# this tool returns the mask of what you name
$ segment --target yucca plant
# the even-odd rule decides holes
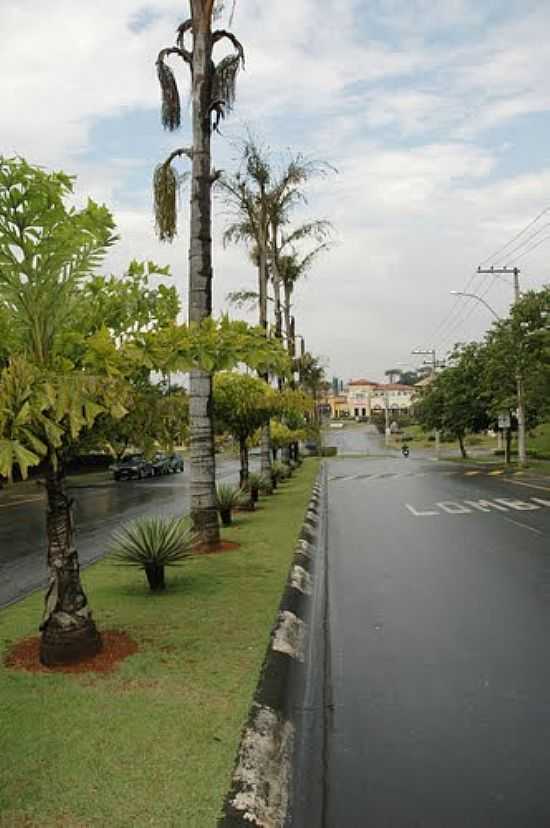
[[[272,475],[276,483],[278,483],[288,478],[290,473],[288,468],[283,462],[277,461],[272,464]]]
[[[274,488],[272,476],[269,474],[261,474],[260,477],[259,493],[263,495],[272,495]]]
[[[223,526],[227,526],[231,525],[232,519],[232,510],[237,507],[247,505],[249,501],[248,493],[239,488],[233,486],[229,484],[217,484],[216,490],[217,496],[217,506]]]
[[[135,566],[144,569],[151,591],[160,591],[165,589],[164,567],[180,565],[192,554],[198,540],[190,527],[188,519],[174,516],[170,517],[158,515],[155,516],[145,516],[123,526],[113,534],[113,542],[110,550],[114,563],[120,565]]]
[[[262,485],[262,478],[261,474],[255,473],[250,473],[246,482],[251,498],[254,503],[257,502]]]

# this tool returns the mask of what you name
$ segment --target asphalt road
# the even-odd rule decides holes
[[[550,485],[520,477],[494,476],[483,470],[414,457],[398,457],[335,460],[329,462],[329,587],[333,709],[327,747],[327,810],[325,824],[328,828],[546,828],[550,825],[550,663],[548,657],[550,593]],[[376,449],[376,436],[351,430],[338,436],[352,450]]]
[[[74,488],[70,490],[75,502],[76,539],[81,565],[86,565],[105,555],[112,531],[122,523],[147,512],[170,514],[184,514],[189,512],[189,472],[186,466],[185,473],[135,481],[123,481],[95,486]],[[37,485],[36,492],[1,500],[0,505],[0,607],[7,605],[46,583],[45,495]],[[218,460],[218,478],[237,481],[239,463],[233,460]]]

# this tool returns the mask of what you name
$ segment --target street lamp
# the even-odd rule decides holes
[[[472,298],[483,304],[491,313],[499,321],[501,318],[493,308],[489,304],[484,298],[477,295],[477,294],[461,291],[451,290],[449,294],[457,296],[462,296]]]

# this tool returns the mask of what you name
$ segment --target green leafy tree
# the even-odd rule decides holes
[[[81,286],[114,241],[114,223],[108,209],[91,201],[81,210],[66,207],[65,200],[73,191],[73,179],[61,172],[47,172],[19,158],[0,158],[0,306],[7,314],[10,327],[9,360],[0,377],[0,472],[10,480],[16,465],[25,478],[29,466],[43,459],[46,463],[48,564],[49,580],[42,623],[41,658],[44,663],[63,662],[96,652],[102,644],[81,585],[70,498],[66,495],[62,456],[63,447],[69,438],[75,439],[83,428],[90,426],[98,415],[106,411],[117,417],[125,413],[116,377],[99,376],[87,369],[86,358],[94,350],[91,344],[77,365],[64,353],[64,339],[78,313]]]
[[[494,418],[503,410],[515,411],[517,404],[517,377],[519,372],[522,377],[525,401],[526,425],[532,428],[550,415],[550,361],[548,357],[548,341],[545,336],[545,327],[550,309],[550,287],[544,287],[540,290],[526,292],[513,307],[509,317],[494,324],[486,337],[485,344],[486,358],[485,362],[484,385],[490,397],[490,411]]]
[[[416,409],[418,421],[427,428],[441,430],[453,435],[458,442],[463,458],[467,456],[464,441],[467,432],[478,432],[488,427],[489,423],[488,409],[489,395],[483,385],[483,380],[486,357],[483,346],[478,343],[471,343],[456,349],[449,361],[450,365],[436,377]]]
[[[278,393],[260,379],[247,374],[223,372],[217,375],[214,382],[214,414],[217,430],[229,432],[239,444],[240,460],[240,487],[245,485],[249,475],[248,449],[249,441],[255,431],[263,426],[276,413],[279,403]]]
[[[199,323],[212,315],[212,222],[211,218],[212,186],[220,174],[212,170],[211,151],[212,128],[231,111],[235,97],[235,83],[239,69],[244,63],[243,48],[235,36],[224,29],[213,30],[213,21],[223,9],[223,3],[212,0],[190,0],[191,16],[178,27],[176,46],[161,50],[156,63],[162,94],[162,121],[165,128],[172,130],[180,128],[181,108],[178,86],[168,60],[172,55],[183,61],[189,69],[191,78],[192,146],[175,150],[154,172],[155,214],[160,240],[172,241],[176,232],[176,207],[178,176],[172,164],[175,159],[182,156],[191,160],[191,191],[189,259],[189,323]],[[195,366],[190,373],[191,512],[194,529],[200,533],[204,542],[215,543],[220,539],[216,503],[214,438],[212,418],[212,389],[210,373]],[[214,49],[221,42],[229,43],[234,51],[215,63],[213,55]]]

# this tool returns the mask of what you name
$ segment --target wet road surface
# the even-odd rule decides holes
[[[170,514],[184,514],[189,512],[189,471],[187,465],[184,473],[136,481],[122,481],[69,489],[75,501],[76,542],[81,564],[93,562],[105,554],[111,533],[122,523],[147,512]],[[45,495],[37,485],[35,493],[27,493],[0,505],[0,608],[14,601],[46,583]],[[217,478],[238,482],[238,462],[234,460],[218,460]]]
[[[329,585],[333,712],[328,736],[327,809],[325,826],[355,828],[547,828],[550,824],[550,669],[548,656],[550,593],[550,486],[523,478],[510,478],[413,455],[407,460],[396,455],[380,458],[329,461]],[[376,438],[349,432],[345,436],[348,451]]]

